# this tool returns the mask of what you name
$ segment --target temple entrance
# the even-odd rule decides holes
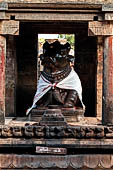
[[[98,0],[94,1],[84,0],[80,2],[78,0],[56,1],[51,0],[49,1],[41,0],[32,1],[28,0],[24,1],[9,0],[0,2],[0,92],[0,165],[0,169],[80,169],[113,169],[113,154],[112,150],[113,146],[112,142],[113,136],[113,3],[110,1]],[[39,34],[48,34],[49,36],[54,34],[63,35],[63,41],[66,34],[70,34],[74,36],[74,50],[72,55],[75,56],[75,60],[71,66],[72,57],[69,53],[71,48],[69,42],[63,45],[57,41],[51,44],[45,42],[42,53],[39,60]],[[81,83],[83,88],[82,100],[81,97]],[[78,100],[83,107],[78,107]],[[82,102],[86,105],[86,111]],[[27,108],[28,111],[26,116]]]
[[[97,59],[97,42],[95,37],[88,37],[88,23],[86,22],[60,22],[56,21],[58,22],[41,22],[37,23],[33,22],[34,23],[22,22],[20,25],[20,34],[16,39],[16,47],[17,51],[16,53],[17,57],[16,61],[17,65],[17,79],[15,85],[16,83],[16,115],[19,116],[25,116],[26,109],[32,105],[33,97],[35,93],[37,86],[37,76],[38,68],[37,61],[38,43],[37,34],[53,34],[51,33],[58,34],[74,34],[75,36],[75,63],[74,68],[75,70],[78,74],[81,80],[83,88],[83,101],[86,106],[86,109],[85,116],[94,117],[96,116],[96,83],[96,79],[97,65],[96,67]]]

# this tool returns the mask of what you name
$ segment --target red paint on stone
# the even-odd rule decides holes
[[[108,70],[108,79],[109,83],[108,81],[109,86],[108,84],[109,95],[112,96],[113,94],[113,37],[110,37],[109,40],[109,57]]]
[[[5,96],[5,59],[4,52],[4,48],[1,44],[0,47],[1,52],[0,57],[0,107],[3,111],[4,109],[5,99],[4,94]]]

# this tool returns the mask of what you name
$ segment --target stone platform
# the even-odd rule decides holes
[[[84,120],[84,113],[85,111],[81,108],[57,108],[56,106],[56,111],[57,113],[59,109],[59,113],[61,111],[62,116],[66,117],[65,118],[65,120],[68,124],[69,123],[79,122]],[[47,114],[50,112],[52,112],[53,108],[55,113],[55,109],[54,106],[50,106],[48,110],[48,107],[44,107],[40,108],[42,107],[36,109],[32,109],[31,113],[29,117],[30,122],[31,121],[35,121],[39,122],[44,114],[47,112]],[[61,118],[60,116],[59,119],[56,121],[59,121]],[[54,115],[52,114],[50,113],[50,115]],[[46,119],[50,119],[49,117]]]
[[[113,126],[105,126],[97,124],[96,118],[84,118],[84,123],[80,121],[81,122],[76,122],[72,125],[67,124],[66,126],[43,126],[36,122],[38,121],[28,121],[28,117],[23,117],[19,118],[15,118],[11,119],[11,118],[6,119],[5,125],[0,127],[0,169],[60,169],[97,169],[95,170],[104,169],[113,169]],[[40,148],[41,153],[37,152],[37,148]],[[61,116],[61,121],[63,120]],[[91,124],[95,122],[95,124]],[[90,124],[87,123],[90,122]]]

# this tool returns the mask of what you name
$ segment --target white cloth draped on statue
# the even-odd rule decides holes
[[[70,73],[66,78],[61,81],[57,83],[53,83],[53,84],[46,79],[43,75],[41,75],[38,83],[36,94],[35,94],[32,106],[27,110],[26,115],[28,115],[30,111],[34,108],[35,108],[37,101],[38,101],[52,88],[53,88],[57,87],[61,89],[65,89],[76,90],[78,94],[80,100],[84,110],[85,108],[85,106],[82,101],[82,89],[81,82],[77,74],[73,69],[73,67]]]

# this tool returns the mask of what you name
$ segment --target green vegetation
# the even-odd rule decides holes
[[[59,37],[57,38],[67,39],[67,43],[68,41],[73,49],[74,48],[75,38],[73,34],[59,34]]]

